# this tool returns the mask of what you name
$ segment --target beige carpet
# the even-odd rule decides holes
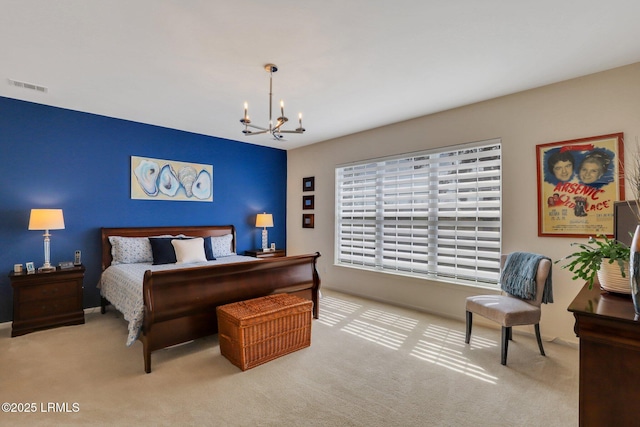
[[[546,357],[540,356],[533,336],[515,334],[509,349],[508,367],[500,365],[499,330],[475,325],[471,347],[464,344],[464,323],[325,290],[321,302],[321,318],[312,323],[312,346],[243,372],[220,355],[217,335],[152,354],[152,374],[144,374],[140,341],[126,349],[126,322],[112,309],[105,316],[95,312],[86,315],[86,324],[48,330],[10,339],[10,328],[0,328],[0,401],[30,406],[36,413],[0,413],[0,425],[153,425],[238,426],[577,426],[578,414],[578,349],[559,343],[545,342]]]

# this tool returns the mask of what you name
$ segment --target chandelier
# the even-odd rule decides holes
[[[277,140],[283,140],[284,136],[282,134],[288,133],[301,134],[305,132],[305,130],[302,126],[302,113],[298,114],[299,127],[294,130],[283,130],[282,127],[289,119],[284,115],[284,104],[282,100],[280,102],[280,117],[277,118],[275,124],[273,123],[272,114],[273,110],[272,105],[272,100],[273,96],[272,91],[272,83],[273,73],[277,72],[278,69],[276,65],[272,64],[267,64],[263,67],[269,74],[269,120],[268,127],[263,127],[254,125],[249,118],[248,113],[248,103],[244,102],[244,117],[239,121],[244,125],[244,129],[242,132],[246,135],[256,135],[269,133]],[[257,132],[249,129],[257,129]]]

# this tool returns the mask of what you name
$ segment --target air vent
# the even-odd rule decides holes
[[[9,84],[13,86],[22,88],[32,90],[43,93],[47,93],[49,88],[30,83],[18,81],[16,80],[8,79]]]

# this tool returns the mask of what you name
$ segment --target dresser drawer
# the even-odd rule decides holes
[[[36,301],[20,304],[20,315],[22,319],[32,319],[63,314],[76,311],[81,310],[76,297],[72,297],[62,298],[48,300]]]
[[[20,290],[19,303],[25,303],[35,301],[46,300],[54,298],[60,298],[76,296],[78,292],[78,281],[69,280],[31,286],[26,286]]]

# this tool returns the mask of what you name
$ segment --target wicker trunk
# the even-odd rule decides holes
[[[296,296],[287,294],[277,294],[221,306],[217,307],[219,334],[219,342],[222,355],[244,371],[294,351],[310,346],[311,334],[312,302]]]

